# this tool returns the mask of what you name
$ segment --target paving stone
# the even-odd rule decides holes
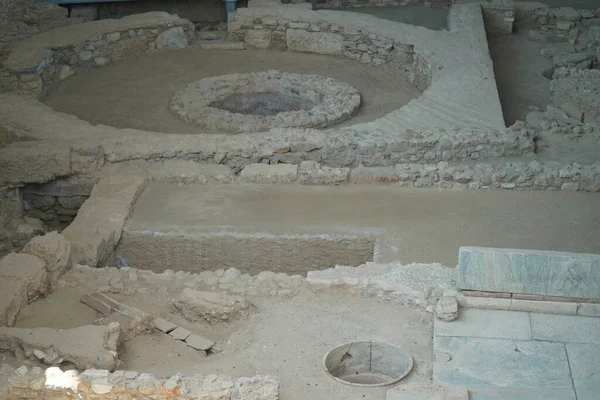
[[[572,388],[540,388],[526,389],[504,388],[488,388],[484,389],[480,389],[470,390],[471,400],[577,400],[575,393]]]
[[[155,318],[154,321],[155,328],[159,330],[164,333],[168,333],[176,329],[178,325],[171,323],[171,322],[161,318]]]
[[[553,314],[576,315],[577,313],[578,304],[573,302],[538,301],[514,299],[512,299],[509,310],[514,311],[521,311]]]
[[[600,317],[600,304],[588,303],[580,303],[579,306],[578,311],[578,315],[585,316],[596,317]]]
[[[436,336],[472,337],[505,339],[526,340],[531,340],[531,330],[529,317],[527,313],[523,312],[519,312],[496,310],[486,310],[471,308],[461,309],[461,313],[458,320],[453,322],[437,321],[434,322],[434,331]]]
[[[177,328],[168,334],[170,335],[175,339],[184,341],[184,340],[193,333],[190,331],[181,327]]]
[[[533,340],[539,340],[572,343],[596,343],[600,344],[600,318],[580,316],[560,315],[530,313]]]
[[[578,400],[597,400],[600,396],[600,345],[596,344],[581,344],[567,343],[566,348],[569,359],[572,376]]]
[[[435,361],[434,366],[434,382],[438,384],[464,386],[470,389],[492,387],[536,388],[571,389],[570,371],[564,345],[560,343],[460,337],[445,337],[435,336],[434,341],[434,352],[444,352],[450,355],[450,361]]]
[[[573,253],[535,250],[504,249],[477,247],[461,247],[459,253],[459,261],[457,269],[457,283],[459,288],[472,290],[534,294],[595,299],[600,299],[600,255],[596,254]]]
[[[412,389],[395,388],[388,390],[386,400],[445,400],[445,395],[442,388],[418,388]]]
[[[185,340],[186,343],[191,347],[197,350],[202,350],[206,351],[210,349],[214,346],[215,342],[209,340],[195,334],[190,334]]]

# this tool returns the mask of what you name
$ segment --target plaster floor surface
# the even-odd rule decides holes
[[[168,110],[169,99],[179,90],[185,88],[189,83],[206,77],[230,74],[274,70],[326,76],[342,81],[356,88],[361,93],[361,105],[354,116],[339,126],[371,121],[399,108],[420,95],[419,90],[391,70],[354,62],[344,58],[300,53],[250,50],[203,50],[196,47],[124,60],[105,67],[79,73],[62,82],[44,101],[55,110],[74,115],[93,124],[102,124],[120,128],[131,128],[166,133],[179,133],[190,134],[203,133],[203,128],[183,121]]]
[[[465,386],[470,390],[472,400],[596,400],[600,391],[600,318],[507,311],[471,309],[461,309],[459,319],[454,322],[435,321],[434,326],[434,382],[439,384]]]
[[[376,239],[375,262],[426,263],[437,262],[450,267],[456,266],[459,246],[499,247],[593,253],[600,253],[600,195],[583,193],[518,191],[469,191],[403,188],[396,186],[372,185],[320,186],[239,184],[221,185],[186,185],[154,184],[147,188],[136,204],[125,229],[126,231],[147,231],[157,235],[176,232],[227,232],[269,234],[322,234],[373,235]]]

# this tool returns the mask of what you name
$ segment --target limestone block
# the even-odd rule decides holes
[[[170,50],[186,48],[188,45],[188,39],[186,33],[182,27],[173,27],[159,34],[155,40],[155,45],[157,50]]]
[[[19,146],[11,146],[0,149],[0,186],[25,183],[41,183],[49,181],[55,178],[69,175],[71,170],[70,159],[70,147],[61,145],[53,145],[49,146],[38,142],[34,148],[27,145]]]
[[[561,7],[559,8],[553,9],[551,10],[554,15],[557,19],[576,22],[581,20],[582,18],[580,14],[574,9],[570,7]]]
[[[27,293],[27,297],[28,301],[32,301],[46,294],[47,290],[47,276],[44,261],[37,257],[29,254],[23,254],[11,253],[0,259],[0,279],[8,279],[19,280],[25,282]]]
[[[290,184],[296,180],[298,173],[298,165],[285,164],[269,165],[255,163],[247,166],[241,171],[240,176],[242,181],[248,183]]]
[[[394,183],[399,181],[395,167],[362,167],[362,166],[352,170],[350,174],[350,182],[356,184],[377,184]]]
[[[600,299],[600,255],[592,254],[529,250],[486,248],[480,247],[460,247],[457,271],[458,287],[462,289],[501,292],[596,299]]]
[[[304,30],[296,29],[288,29],[286,32],[286,36],[287,46],[291,51],[313,53],[328,55],[339,55],[343,54],[344,47],[343,42],[343,36],[335,33],[325,32],[308,32]]]
[[[325,185],[335,185],[347,183],[350,170],[347,168],[335,168],[321,165],[314,161],[302,161],[298,171],[298,181],[302,184]]]
[[[65,237],[57,232],[52,232],[42,236],[38,236],[34,238],[24,247],[23,252],[36,256],[45,262],[45,267],[47,271],[49,285],[51,285],[70,267],[71,245]]]
[[[270,48],[272,35],[272,31],[268,29],[259,29],[255,30],[249,30],[245,33],[244,40],[245,44],[250,47],[263,50],[266,50]]]
[[[120,239],[123,227],[137,197],[146,185],[146,174],[135,169],[131,174],[108,176],[102,179],[93,189],[90,197],[81,207],[75,219],[62,233],[71,243],[72,253],[72,262],[96,267],[104,265],[114,253],[114,249]]]
[[[186,160],[165,160],[167,161],[152,164],[149,169],[149,176],[151,180],[160,182],[179,183],[198,183],[202,184],[211,183],[231,183],[234,179],[234,175],[229,167],[225,165],[211,164],[201,164],[197,162]]]

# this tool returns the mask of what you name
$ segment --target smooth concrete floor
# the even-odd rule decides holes
[[[535,191],[471,191],[401,188],[397,186],[367,185],[325,186],[281,185],[197,185],[181,186],[166,184],[156,184],[150,186],[140,197],[127,224],[127,229],[161,232],[224,232],[287,234],[319,233],[356,234],[369,234],[379,238],[374,261],[383,262],[438,262],[451,267],[456,265],[459,246],[481,246],[600,253],[600,194]]]

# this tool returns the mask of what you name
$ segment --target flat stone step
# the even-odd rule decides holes
[[[245,272],[257,273],[266,270],[298,274],[340,265],[356,266],[369,261],[411,263],[440,263],[447,266],[456,266],[458,247],[465,245],[491,245],[508,247],[549,248],[573,251],[600,252],[600,243],[595,239],[595,232],[600,231],[600,221],[593,216],[600,214],[600,204],[595,196],[564,192],[452,191],[406,188],[395,185],[352,185],[334,186],[267,184],[200,184],[180,185],[165,183],[156,183],[150,185],[139,198],[125,226],[117,251],[117,258],[125,265],[157,271],[168,269],[195,272],[233,267]]]

